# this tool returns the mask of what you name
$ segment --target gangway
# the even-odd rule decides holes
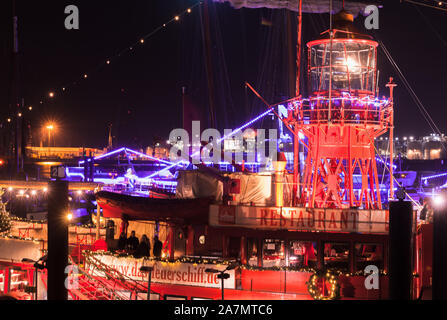
[[[78,264],[74,264],[70,256],[70,262],[77,267],[78,274],[76,275],[77,285],[69,290],[70,295],[73,300],[132,300],[145,299],[147,295],[147,286],[135,280],[113,268],[103,263],[88,252],[83,252],[84,262],[84,267]],[[153,289],[150,293],[154,294]]]

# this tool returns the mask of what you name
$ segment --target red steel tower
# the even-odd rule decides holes
[[[349,208],[382,209],[374,139],[390,130],[390,142],[392,146],[393,111],[392,90],[390,99],[379,100],[378,96],[377,50],[378,43],[369,36],[357,32],[353,26],[353,16],[343,10],[334,17],[334,27],[322,33],[318,39],[308,43],[308,68],[310,96],[307,100],[300,97],[289,101],[289,114],[288,123],[294,126],[295,133],[299,132],[307,136],[307,157],[299,189],[301,202],[311,208]],[[390,90],[394,86],[390,78]]]

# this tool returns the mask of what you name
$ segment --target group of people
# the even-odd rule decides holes
[[[140,241],[135,235],[135,231],[131,231],[131,236],[127,239],[125,232],[121,233],[120,237],[118,241],[118,251],[124,251],[136,257],[151,257],[151,245],[149,240],[147,236],[143,235]],[[157,235],[155,235],[153,241],[153,248],[152,253],[154,258],[160,258],[162,253],[162,243],[159,239]]]
[[[426,223],[433,223],[433,207],[432,200],[429,198],[424,198],[422,201],[422,210],[420,211],[419,220],[423,221]]]

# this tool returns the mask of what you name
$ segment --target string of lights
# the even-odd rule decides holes
[[[447,176],[447,173],[441,173],[443,174],[431,175],[433,176],[422,177],[422,180],[428,180],[441,177]]]
[[[445,11],[447,11],[447,2],[443,1],[441,1],[431,0],[430,3],[426,3],[426,1],[423,2],[415,0],[402,0],[405,2],[411,3],[413,4],[431,8],[438,10]]]
[[[87,256],[109,256],[117,258],[131,259],[142,260],[145,262],[159,262],[163,264],[168,264],[170,265],[183,263],[198,264],[205,264],[224,265],[228,265],[235,261],[231,260],[217,259],[190,257],[182,257],[174,260],[165,258],[142,257],[136,257],[131,254],[125,253],[120,253],[105,251],[91,251],[85,250],[84,253]]]
[[[99,63],[95,70],[98,71],[100,67],[106,67],[111,65],[113,61],[133,52],[138,48],[146,44],[149,39],[172,24],[181,21],[181,18],[192,13],[192,10],[200,6],[204,2],[201,0],[189,7],[173,17],[171,19],[159,26],[149,33],[142,36],[140,38],[137,42],[133,43],[121,50],[117,53],[109,56]],[[43,105],[46,101],[54,99],[59,95],[68,92],[70,88],[75,86],[91,78],[94,71],[89,72],[85,72],[77,79],[59,87],[49,90],[49,92],[42,96],[38,104]],[[23,112],[27,111],[30,112],[36,109],[35,104],[31,103],[24,109],[8,116],[2,121],[0,121],[0,127],[3,127],[7,124],[11,124],[16,117],[20,118],[24,116]]]
[[[173,260],[165,258],[141,257],[136,257],[131,254],[106,251],[93,251],[85,250],[84,255],[101,256],[108,256],[116,258],[120,258],[138,260],[143,260],[146,262],[158,262],[172,265],[181,263],[200,264],[231,265],[235,260],[217,258],[213,259],[212,258],[192,257],[183,257]],[[240,269],[251,271],[278,271],[297,272],[314,273],[319,272],[319,270],[311,267],[289,267],[285,266],[281,267],[277,266],[269,267],[263,267],[240,264]],[[339,276],[349,277],[358,276],[364,276],[365,272],[362,270],[355,272],[347,272],[335,269],[329,269],[325,272],[330,272]],[[389,274],[384,270],[379,270],[379,275],[385,276]],[[412,275],[416,277],[416,274]]]

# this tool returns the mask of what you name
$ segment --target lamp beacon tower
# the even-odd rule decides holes
[[[289,123],[307,138],[307,154],[306,163],[299,189],[301,202],[311,208],[349,208],[382,209],[381,197],[377,169],[374,140],[389,130],[391,146],[393,133],[393,119],[392,78],[389,84],[391,91],[390,99],[378,99],[377,44],[370,36],[357,32],[354,28],[352,15],[343,10],[334,17],[334,27],[322,33],[319,38],[308,43],[308,61],[309,99],[298,97],[289,102]],[[390,165],[390,172],[392,177],[392,165]],[[390,179],[392,196],[392,179]],[[392,164],[392,155],[389,162]]]

